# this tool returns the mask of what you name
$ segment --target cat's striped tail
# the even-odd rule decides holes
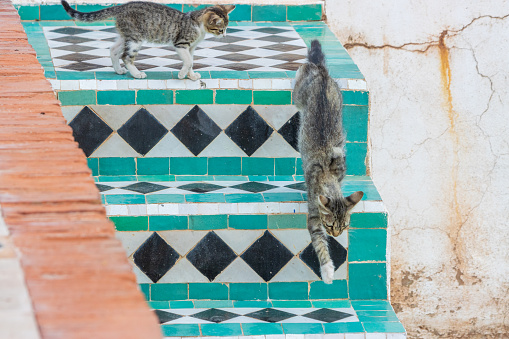
[[[317,39],[311,41],[311,46],[308,51],[308,58],[309,62],[310,62],[317,65],[326,66],[325,60],[325,56],[322,51],[321,45]]]
[[[63,6],[66,11],[71,17],[80,21],[90,22],[102,20],[115,16],[119,13],[118,6],[111,7],[97,11],[86,13],[80,12],[74,9],[69,5],[67,1],[61,0]]]

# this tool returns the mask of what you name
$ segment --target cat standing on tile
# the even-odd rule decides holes
[[[111,47],[110,54],[114,70],[118,74],[125,74],[128,70],[134,78],[146,78],[146,74],[138,70],[134,64],[135,59],[144,42],[163,44],[169,44],[175,47],[176,51],[183,63],[182,69],[177,73],[180,80],[187,76],[192,80],[200,80],[200,74],[194,72],[192,68],[193,64],[193,54],[197,46],[204,38],[206,33],[211,33],[217,36],[226,35],[226,30],[229,20],[228,14],[234,9],[235,5],[218,5],[199,10],[184,13],[164,5],[155,3],[136,1],[88,13],[79,12],[70,7],[66,0],[61,0],[63,7],[71,17],[80,21],[90,22],[102,20],[112,17],[116,18],[116,26],[120,36],[116,43]],[[120,65],[120,59],[124,62],[125,68]]]
[[[345,176],[346,168],[344,147],[346,138],[342,126],[342,96],[339,88],[335,81],[331,78],[326,67],[325,59],[320,43],[314,39],[308,52],[308,62],[300,67],[296,75],[296,81],[293,93],[295,104],[300,112],[299,148],[302,157],[303,167],[308,193],[308,217],[307,222],[313,246],[318,257],[323,281],[331,285],[335,269],[329,253],[328,244],[328,234],[337,237],[348,227],[350,210],[363,198],[363,192],[358,191],[345,198],[342,193],[340,183]]]

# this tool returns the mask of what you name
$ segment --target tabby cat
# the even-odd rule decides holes
[[[308,192],[308,229],[311,235],[312,243],[319,260],[322,279],[327,284],[331,284],[335,269],[329,253],[328,244],[328,234],[337,237],[349,226],[349,211],[363,198],[363,192],[358,191],[345,198],[342,194],[340,183],[345,176],[346,168],[344,147],[345,143],[345,136],[342,126],[342,96],[337,84],[330,76],[326,67],[325,59],[320,43],[314,39],[308,52],[308,62],[300,67],[296,75],[296,80],[293,95],[295,103],[300,112],[299,149],[301,153],[304,173]]]
[[[114,70],[118,74],[125,74],[128,70],[134,78],[146,78],[146,74],[138,70],[134,64],[135,59],[144,42],[173,45],[183,64],[182,68],[178,74],[179,80],[187,76],[192,80],[200,80],[200,74],[193,72],[193,54],[199,42],[203,40],[206,33],[211,33],[217,36],[225,36],[229,19],[228,14],[236,7],[232,5],[218,5],[199,10],[184,13],[164,5],[155,3],[136,1],[88,13],[79,12],[70,7],[66,0],[61,0],[62,4],[67,13],[74,19],[88,22],[104,20],[113,16],[116,20],[116,26],[120,36],[116,43],[111,47],[110,54]],[[120,59],[124,62],[125,68],[120,66]]]

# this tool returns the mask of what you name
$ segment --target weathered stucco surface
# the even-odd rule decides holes
[[[450,0],[425,0],[417,1],[395,0],[327,0],[326,5],[328,22],[364,74],[370,90],[370,161],[371,173],[391,216],[392,235],[391,296],[394,305],[411,338],[509,338],[509,77],[509,1]]]

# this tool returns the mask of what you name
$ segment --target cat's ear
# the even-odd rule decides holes
[[[234,10],[236,6],[234,5],[223,5],[223,7],[228,14]]]
[[[364,194],[362,191],[359,191],[352,193],[350,196],[346,197],[346,202],[348,210],[349,209],[353,208],[362,198]]]
[[[330,211],[328,207],[327,207],[330,202],[330,199],[322,195],[319,195],[317,199],[318,201],[318,206],[320,211],[325,214],[329,214]]]

